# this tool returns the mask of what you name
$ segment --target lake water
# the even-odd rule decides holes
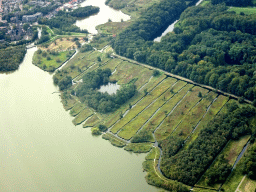
[[[93,137],[90,132],[90,129],[83,129],[82,126],[74,126],[71,122],[73,118],[64,110],[58,93],[51,94],[59,90],[53,84],[52,76],[32,64],[32,57],[37,48],[33,48],[28,50],[25,58],[19,69],[15,72],[8,74],[0,74],[0,88],[1,92],[0,97],[0,148],[0,192],[45,192],[50,191],[57,192],[71,192],[75,191],[88,192],[129,192],[133,191],[144,192],[150,192],[157,191],[157,189],[147,184],[144,178],[145,174],[142,170],[142,163],[145,157],[145,154],[138,155],[127,152],[122,149],[112,146],[109,142],[104,140],[100,137]]]
[[[77,20],[76,25],[82,29],[87,29],[89,33],[96,34],[97,34],[96,26],[102,24],[107,23],[109,19],[113,22],[120,22],[122,18],[124,22],[130,19],[130,16],[125,14],[120,11],[116,10],[105,5],[105,1],[107,0],[86,0],[85,2],[81,3],[81,5],[82,7],[92,5],[92,6],[96,6],[100,8],[100,12],[97,14],[81,20]]]
[[[106,85],[102,85],[99,90],[100,92],[104,93],[106,92],[111,95],[112,94],[116,94],[117,90],[121,89],[120,88],[120,87],[121,86],[116,83],[110,83],[110,82]]]

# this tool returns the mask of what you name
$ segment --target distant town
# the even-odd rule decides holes
[[[38,19],[43,17],[49,19],[53,17],[61,10],[65,10],[70,11],[73,9],[78,9],[79,5],[83,0],[74,0],[66,2],[63,0],[44,0],[46,1],[38,0],[0,0],[0,42],[10,42],[24,40],[31,40],[33,37],[33,33],[32,26],[37,24]]]

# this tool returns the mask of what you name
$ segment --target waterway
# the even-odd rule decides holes
[[[81,3],[81,7],[90,6],[88,5],[96,6],[100,8],[100,12],[87,18],[81,20],[77,20],[76,22],[76,26],[80,27],[82,29],[87,29],[89,33],[96,34],[97,34],[96,26],[106,23],[110,20],[109,19],[113,22],[120,22],[121,20],[126,21],[130,19],[130,16],[125,14],[120,11],[114,9],[104,4],[106,0],[86,0],[85,2]]]
[[[157,191],[157,189],[147,184],[144,178],[145,174],[142,170],[142,163],[145,157],[145,154],[138,155],[129,153],[119,148],[113,147],[109,142],[104,140],[100,137],[93,137],[90,132],[90,129],[83,129],[82,126],[75,126],[71,123],[73,118],[64,110],[58,93],[51,94],[59,90],[53,85],[52,76],[32,64],[32,57],[37,48],[33,48],[28,50],[23,62],[18,70],[9,74],[0,74],[0,99],[1,103],[0,108],[0,177],[0,192],[22,192],[27,191],[38,192],[54,191],[69,192],[73,191],[90,192],[129,192],[133,191],[144,192],[150,192]]]
[[[171,24],[166,26],[166,27],[163,28],[166,30],[160,30],[158,34],[156,36],[153,41],[158,42],[160,42],[162,38],[163,37],[168,33],[173,31],[175,26],[175,24],[180,20],[177,20],[175,21]],[[199,0],[196,4],[195,6],[197,6],[201,3],[202,3],[203,0]]]

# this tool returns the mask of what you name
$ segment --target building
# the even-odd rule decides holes
[[[33,15],[24,15],[22,18],[22,22],[25,22],[23,23],[28,22],[33,22],[37,20],[39,18],[43,16],[43,14],[39,12]]]

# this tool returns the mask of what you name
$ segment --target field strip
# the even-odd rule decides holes
[[[210,103],[210,104],[207,109],[203,116],[202,116],[192,131],[189,135],[184,142],[185,144],[186,142],[189,138],[195,131],[201,122],[207,114],[209,111],[213,103],[217,100],[218,96]]]
[[[123,107],[122,108],[124,109],[120,109],[118,110],[109,117],[105,124],[105,125],[111,129],[121,120],[119,116],[121,110],[125,109],[125,111],[123,115],[123,118],[127,115],[129,111],[135,107],[138,103],[142,101],[145,96],[146,98],[146,95],[140,95],[143,93],[138,93],[138,96],[135,95],[135,98],[131,99],[133,101],[129,103],[132,105],[131,106],[130,108],[128,103]],[[160,79],[160,81],[155,81],[154,80],[155,84],[153,84],[153,88],[149,90],[149,94],[150,93],[164,80]],[[132,102],[134,104],[131,104]]]
[[[123,132],[124,130],[124,133],[128,131],[128,133],[130,132],[129,136],[124,139],[129,139],[137,133],[142,129],[143,129],[146,124],[160,111],[162,107],[172,99],[185,85],[186,87],[186,83],[181,83],[179,80],[179,85],[177,81],[172,87],[171,87],[162,95],[157,100],[157,101],[147,108],[147,110],[142,112],[142,113],[137,116],[122,129]],[[179,88],[178,92],[174,93],[170,91],[174,89],[175,87],[175,89]],[[124,136],[120,135],[118,136],[122,137]]]
[[[184,144],[183,149],[187,149],[189,145],[190,144],[195,140],[202,129],[206,126],[209,121],[216,117],[219,113],[224,107],[226,104],[228,100],[228,98],[222,95],[220,95],[216,98],[218,99],[214,101],[209,109],[208,113],[206,113],[204,117],[197,126],[196,130],[195,128],[193,133],[187,138],[185,143]]]
[[[147,106],[131,119],[130,120],[129,122],[122,127],[121,128],[117,133],[119,136],[125,139],[129,139],[132,137],[129,137],[129,136],[125,138],[126,137],[119,135],[128,130],[131,127],[128,127],[131,122],[132,125],[130,126],[135,127],[139,127],[143,125],[140,125],[142,121],[141,118],[144,116],[140,115],[145,113],[143,112],[147,112],[151,110],[148,109],[154,110],[158,105],[158,102],[157,102],[164,94],[168,93],[168,90],[172,88],[177,82],[177,80],[172,86],[168,88],[163,92],[155,99],[148,105],[147,104],[148,101],[144,102],[143,105],[140,106],[141,108],[147,105]],[[150,117],[146,117],[146,119],[148,118]],[[145,118],[144,121],[146,121]],[[152,108],[154,109],[151,109]],[[133,125],[134,124],[136,125]]]
[[[187,95],[189,93],[189,89],[178,102],[179,103],[176,103],[172,110],[168,113],[165,117],[156,128],[153,133],[154,139],[156,139],[155,134],[157,130],[158,132],[159,127],[161,127],[161,126],[164,122],[166,118],[172,114],[177,107]]]
[[[182,138],[183,139],[187,139],[187,138],[196,128],[199,124],[203,118],[207,113],[208,112],[211,105],[217,97],[217,94],[213,92],[209,92],[208,95],[201,99],[196,106],[191,109],[186,115],[176,129],[176,132],[173,131],[174,135],[174,136],[178,136]]]
[[[187,93],[187,97],[182,100],[172,113],[172,114],[167,116],[155,133],[155,134],[157,141],[165,139],[165,138],[171,134],[180,122],[180,121],[184,119],[189,112],[201,99],[198,95],[201,91],[204,96],[208,91],[208,90],[195,86],[194,88]]]
[[[185,115],[176,126],[173,130],[170,135],[171,135],[176,132],[176,131],[179,127],[181,123],[182,124],[184,120],[191,111],[199,105],[199,103],[204,99],[201,98],[193,107],[192,105],[192,109],[191,107],[188,112],[187,111],[187,115],[186,113]]]
[[[119,124],[115,124],[113,128],[112,127],[111,132],[116,133],[123,127],[128,123],[135,117],[144,110],[150,105],[159,97],[166,91],[167,91],[169,87],[167,84],[166,80],[165,80],[160,83],[149,93],[139,102],[135,105],[137,106],[132,107],[129,111],[130,112],[125,115],[125,118],[122,118],[119,122]],[[164,86],[164,92],[160,91]]]
[[[153,115],[167,102],[174,96],[174,95],[175,94],[170,92],[177,83],[176,81],[175,83],[164,92],[163,92],[161,96],[156,99],[142,111],[137,115],[129,122],[119,131],[118,132],[119,136],[125,139],[129,139],[142,127],[152,116]]]

